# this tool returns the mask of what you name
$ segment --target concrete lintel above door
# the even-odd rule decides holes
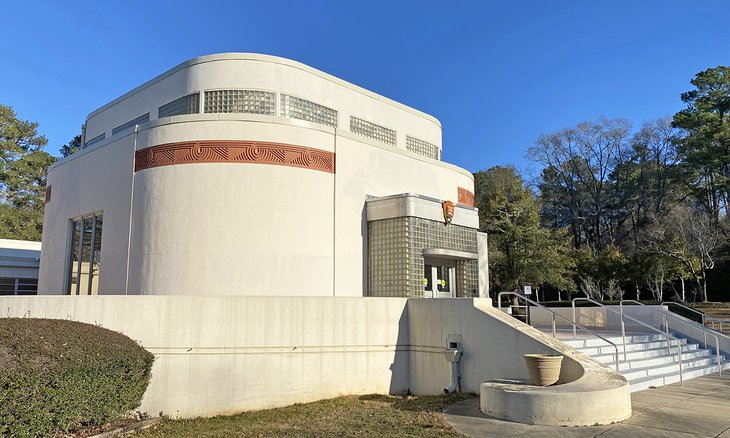
[[[477,260],[479,256],[475,253],[472,253],[460,251],[450,250],[438,248],[424,248],[422,252],[424,256],[433,259],[461,260]]]
[[[413,193],[405,193],[401,194],[379,197],[369,197],[366,202],[367,222],[402,217],[415,217],[443,223],[444,217],[441,200]],[[454,204],[454,214],[451,224],[477,229],[479,225],[478,210],[473,207]]]

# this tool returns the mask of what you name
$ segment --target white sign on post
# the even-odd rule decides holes
[[[531,295],[532,293],[532,291],[531,286],[528,285],[523,287],[524,291],[524,295]]]

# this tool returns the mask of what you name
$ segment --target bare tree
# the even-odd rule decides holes
[[[645,242],[646,248],[652,252],[672,258],[682,263],[697,283],[697,287],[700,292],[702,301],[707,302],[706,276],[707,272],[715,267],[715,252],[726,243],[727,239],[721,229],[715,225],[710,217],[695,210],[692,206],[685,203],[676,206],[654,227],[648,232]]]
[[[608,299],[613,301],[622,299],[624,292],[620,286],[618,280],[614,279],[610,279],[607,284],[605,290],[605,295]]]
[[[600,283],[596,281],[590,276],[580,277],[580,290],[589,298],[599,301],[603,301],[604,295],[600,287]]]
[[[644,272],[644,279],[647,286],[651,292],[655,300],[662,303],[663,299],[664,285],[666,281],[667,271],[665,264],[660,261],[655,263],[648,269]]]
[[[540,189],[553,204],[545,206],[555,212],[555,225],[570,227],[575,248],[587,243],[593,251],[598,251],[613,242],[616,225],[611,209],[611,197],[609,193],[611,175],[616,164],[627,146],[631,127],[627,120],[601,118],[597,121],[583,122],[573,128],[569,128],[550,134],[540,136],[528,153],[528,158],[544,166],[543,179]]]

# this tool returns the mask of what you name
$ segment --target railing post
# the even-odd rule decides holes
[[[678,362],[679,370],[680,382],[680,386],[683,386],[683,375],[682,370],[681,349],[681,344],[679,340],[677,338],[678,354]]]
[[[623,346],[624,360],[627,361],[626,347],[625,330],[624,316],[625,315],[621,314],[621,330]]]
[[[575,300],[573,300],[572,303],[572,312],[573,332],[573,338],[574,340],[577,339],[576,324],[576,319],[575,304]]]
[[[552,329],[553,337],[556,338],[556,326],[555,315],[553,312],[552,317]]]
[[[722,375],[722,371],[721,358],[719,344],[719,339],[716,335],[716,358],[718,366],[718,371],[719,375]]]
[[[704,335],[703,342],[703,348],[707,349],[707,340],[706,326],[705,324],[706,322],[704,313],[701,314],[701,318],[703,329],[703,337]]]

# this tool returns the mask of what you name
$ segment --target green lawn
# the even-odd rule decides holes
[[[275,409],[247,412],[235,415],[201,419],[168,421],[140,434],[144,437],[352,437],[464,437],[448,425],[441,414],[444,407],[469,397],[456,395],[448,396],[394,397],[379,395],[349,396]]]

